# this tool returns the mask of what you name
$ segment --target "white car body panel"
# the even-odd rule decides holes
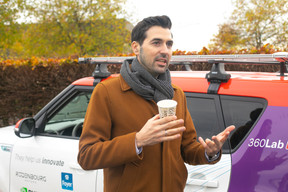
[[[41,136],[37,136],[28,138],[18,138],[14,133],[14,126],[9,127],[0,129],[0,133],[1,140],[0,144],[1,148],[0,155],[1,162],[0,167],[0,192],[17,192],[26,190],[31,192],[48,191],[68,191],[103,192],[103,170],[84,171],[77,162],[77,157],[79,140],[75,139],[61,138]],[[187,184],[184,192],[200,191],[204,192],[227,191],[228,187],[231,167],[231,162],[230,155],[223,154],[220,162],[214,165],[200,165],[196,166],[186,165],[188,172]],[[67,179],[65,182],[65,175]]]
[[[20,139],[15,143],[11,160],[11,187],[10,191],[20,191],[20,189],[25,188],[31,191],[60,191],[64,190],[69,191],[76,191],[95,192],[96,184],[96,177],[97,171],[84,171],[77,162],[78,146],[79,141],[76,139],[59,138],[40,136],[30,138]]]
[[[11,160],[11,156],[13,148],[13,142],[14,144],[17,138],[14,133],[14,126],[8,126],[10,127],[6,127],[0,128],[0,192],[8,192],[9,190],[9,180],[10,172],[9,172]]]
[[[213,165],[200,165],[194,166],[190,165],[186,165],[188,172],[188,176],[185,189],[184,191],[187,192],[219,192],[228,191],[231,169],[231,159],[230,155],[226,154],[223,154],[220,161],[217,163]]]

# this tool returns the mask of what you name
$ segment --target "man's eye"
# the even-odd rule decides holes
[[[157,42],[153,42],[154,45],[160,45],[160,42],[156,41]]]
[[[173,42],[168,42],[167,45],[168,48],[171,48],[173,46]]]

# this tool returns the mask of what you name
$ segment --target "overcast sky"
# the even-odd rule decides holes
[[[128,10],[133,16],[131,21],[134,25],[138,21],[139,21],[146,17],[150,16],[161,15],[168,15],[172,21],[172,30],[174,41],[173,50],[178,49],[184,51],[200,51],[203,46],[207,46],[212,38],[214,34],[218,33],[218,25],[226,21],[230,16],[233,10],[232,0],[172,0],[174,1],[166,0],[127,0],[126,10]]]

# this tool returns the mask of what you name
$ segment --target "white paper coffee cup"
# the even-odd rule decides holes
[[[158,102],[157,103],[160,116],[160,118],[162,118],[168,116],[172,116],[176,114],[176,110],[177,102],[173,100],[167,99],[166,100],[162,100]]]

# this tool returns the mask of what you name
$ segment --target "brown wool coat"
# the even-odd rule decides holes
[[[84,123],[83,131],[80,138],[78,160],[83,169],[90,170],[104,168],[104,192],[132,192],[136,191],[159,192],[179,192],[184,190],[187,177],[187,171],[184,162],[191,164],[206,164],[208,162],[204,154],[204,149],[200,143],[196,142],[196,132],[193,123],[186,105],[186,99],[182,90],[178,87],[173,85],[174,91],[174,98],[178,103],[176,113],[176,117],[184,119],[186,130],[179,139],[150,146],[144,146],[141,154],[137,155],[135,147],[135,135],[144,125],[148,120],[158,113],[158,109],[155,101],[147,101],[135,93],[124,80],[121,76],[99,83],[95,88],[91,97]]]

